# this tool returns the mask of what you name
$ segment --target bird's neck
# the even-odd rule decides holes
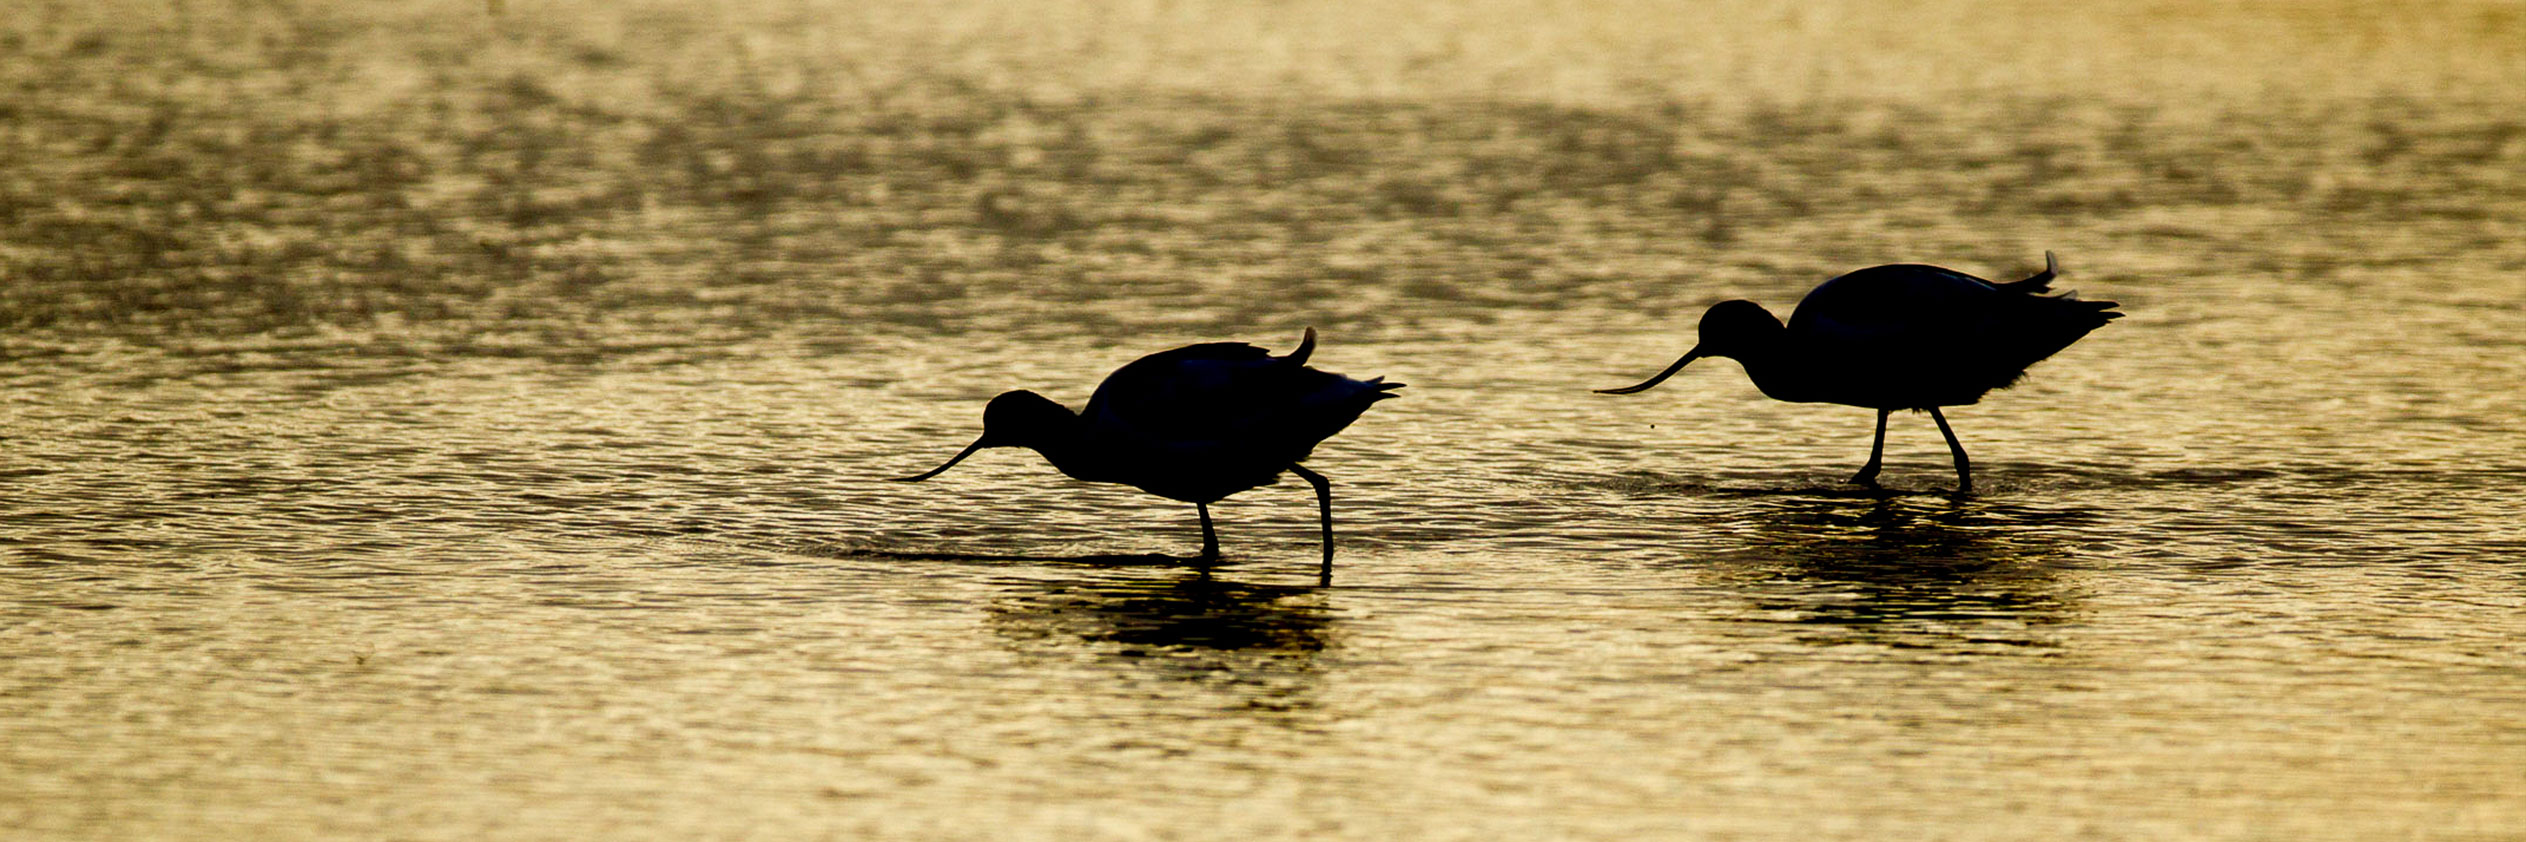
[[[1817,400],[1808,390],[1812,380],[1803,361],[1775,337],[1767,337],[1732,349],[1728,355],[1742,363],[1750,379],[1763,394],[1776,400],[1792,402],[1805,402]]]
[[[1101,462],[1093,454],[1094,447],[1087,439],[1084,425],[1074,420],[1069,423],[1057,425],[1046,425],[1030,431],[1023,445],[1036,451],[1058,470],[1072,478],[1095,481],[1096,466]]]

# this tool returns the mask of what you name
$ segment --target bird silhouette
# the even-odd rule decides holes
[[[1377,378],[1363,381],[1305,366],[1316,342],[1316,331],[1309,327],[1296,351],[1278,358],[1251,344],[1230,342],[1196,344],[1145,356],[1113,372],[1098,387],[1081,413],[1028,390],[1010,391],[994,397],[984,408],[984,434],[937,469],[898,480],[915,483],[936,476],[979,450],[994,447],[1033,448],[1063,474],[1084,481],[1122,484],[1197,506],[1203,533],[1202,562],[1216,561],[1220,551],[1207,505],[1235,493],[1274,483],[1283,472],[1295,474],[1315,487],[1322,530],[1322,575],[1329,581],[1334,551],[1330,483],[1301,464],[1316,445],[1347,427],[1370,406],[1404,385]]]
[[[1713,305],[1699,321],[1699,343],[1664,371],[1637,385],[1597,392],[1629,395],[1658,385],[1697,358],[1724,357],[1738,359],[1758,389],[1773,400],[1845,404],[1878,410],[1871,457],[1850,482],[1876,488],[1888,415],[1901,408],[1929,412],[1951,449],[1961,494],[1972,491],[1970,461],[1939,407],[1975,404],[1988,392],[2015,384],[2030,366],[2069,346],[2091,331],[2122,315],[2113,301],[2082,301],[2073,293],[2045,296],[2060,267],[2048,250],[2045,270],[2018,282],[1996,283],[1946,268],[1914,264],[1881,265],[1851,272],[1820,284],[1800,301],[1786,326],[1754,301],[1732,300]]]

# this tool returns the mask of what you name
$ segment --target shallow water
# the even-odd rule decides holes
[[[2516,117],[2526,48],[2509,5],[2237,4],[2158,30],[2173,6],[2051,19],[2033,6],[1940,2],[1913,10],[2018,74],[1907,39],[1918,23],[1857,5],[1718,4],[1705,20],[1620,3],[1584,13],[1501,2],[1426,10],[1377,4],[1047,6],[1040,21],[1002,8],[514,4],[47,8],[0,25],[8,130],[0,148],[0,824],[12,839],[373,838],[2517,838],[2526,816],[2526,516],[2526,125]],[[1745,296],[1784,312],[1808,286],[1858,265],[1915,260],[2013,279],[2062,254],[2065,284],[2130,312],[1982,404],[1948,413],[1976,459],[1977,494],[1961,498],[1928,418],[1895,418],[1883,495],[1842,485],[1868,448],[1867,410],[1766,401],[1729,361],[1702,362],[1649,394],[1605,397],[1681,354],[1703,305]],[[1189,506],[1062,478],[1027,452],[994,450],[920,486],[880,481],[932,467],[971,439],[989,395],[1028,387],[1077,406],[1105,372],[1148,351],[1225,338],[1286,350],[1312,325],[1321,368],[1409,382],[1309,462],[1335,481],[1340,558],[1330,587],[1316,582],[1313,500],[1294,480],[1217,505],[1227,564],[1202,572]]]

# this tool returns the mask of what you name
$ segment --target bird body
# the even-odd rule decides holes
[[[2096,328],[2121,315],[2113,302],[2082,301],[2073,293],[2045,296],[2060,270],[2049,251],[2045,270],[2018,282],[1996,283],[1942,267],[1913,264],[1882,265],[1850,272],[1819,285],[1799,302],[1786,326],[1755,302],[1736,300],[1713,305],[1699,323],[1700,343],[1665,371],[1637,386],[1598,391],[1624,395],[1652,388],[1701,356],[1739,359],[1759,391],[1781,401],[1835,403],[1879,410],[1878,430],[1870,461],[1853,481],[1872,485],[1881,461],[1885,417],[1896,409],[1930,411],[1951,445],[1963,491],[1971,488],[1969,462],[1939,408],[1977,403],[1988,392],[2013,385],[2030,366],[2062,350]]]
[[[1218,548],[1206,505],[1239,492],[1275,483],[1282,473],[1296,473],[1317,488],[1323,518],[1325,567],[1329,572],[1332,552],[1329,484],[1301,465],[1317,444],[1348,426],[1373,404],[1403,385],[1378,378],[1363,381],[1306,366],[1317,336],[1310,327],[1295,352],[1278,358],[1251,344],[1226,342],[1191,345],[1142,357],[1107,376],[1079,413],[1027,390],[1000,394],[986,406],[984,436],[936,470],[903,479],[917,482],[939,474],[981,448],[1016,445],[1035,449],[1064,474],[1083,481],[1125,484],[1167,498],[1197,504],[1204,529],[1204,559],[1216,558]]]

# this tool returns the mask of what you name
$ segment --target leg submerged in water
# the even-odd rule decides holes
[[[1849,482],[1871,488],[1879,487],[1876,480],[1882,465],[1882,452],[1887,422],[1891,410],[1879,409],[1877,412],[1875,434],[1870,457],[1858,473],[1851,478]]]
[[[1330,487],[1328,479],[1294,463],[1289,470],[1313,485],[1319,502],[1322,543],[1322,557],[1321,578],[1329,584],[1334,553],[1333,525]]]
[[[1938,408],[1932,406],[1929,410],[1951,450],[1953,460],[1959,479],[1958,493],[1963,494],[1971,493],[1972,487],[1969,458],[1948,422]]]
[[[1219,548],[1212,519],[1208,512],[1206,504],[1196,503],[1203,536],[1203,547],[1199,560],[1205,564],[1217,561],[1219,557]]]

